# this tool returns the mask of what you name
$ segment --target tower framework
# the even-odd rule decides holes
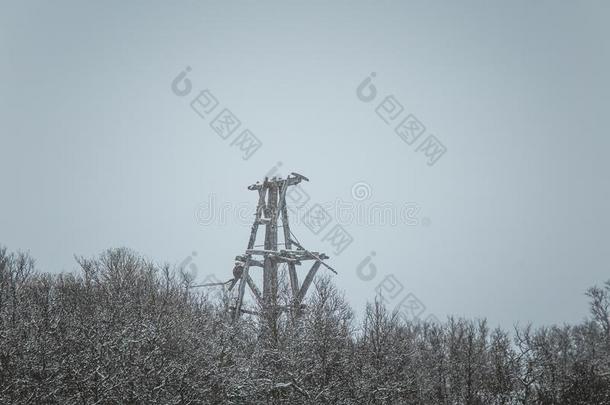
[[[309,180],[304,176],[293,172],[284,179],[279,177],[267,178],[248,187],[249,190],[258,192],[258,203],[247,246],[245,252],[235,258],[235,265],[233,269],[233,279],[228,282],[230,292],[237,284],[237,294],[232,307],[233,319],[237,318],[243,313],[253,313],[244,308],[244,294],[247,286],[264,312],[277,314],[284,309],[299,315],[303,306],[303,301],[311,284],[320,267],[323,266],[336,273],[324,260],[329,258],[326,254],[305,249],[294,236],[290,228],[286,195],[288,188]],[[278,265],[286,263],[290,282],[291,300],[290,305],[281,307],[278,304]],[[256,284],[251,275],[253,268],[262,268],[262,291]],[[305,262],[312,263],[301,284],[296,268]],[[255,249],[257,234],[261,225],[264,225],[264,240],[263,249]],[[283,243],[278,243],[280,221],[283,235]],[[283,249],[278,249],[279,244],[283,244]]]

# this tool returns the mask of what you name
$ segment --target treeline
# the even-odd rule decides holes
[[[406,323],[377,303],[368,306],[363,321],[357,324],[346,300],[327,279],[318,279],[307,302],[307,310],[299,317],[284,316],[271,330],[262,327],[250,316],[233,323],[227,315],[226,300],[217,300],[187,288],[189,280],[167,266],[156,265],[125,249],[109,250],[94,259],[79,258],[80,274],[49,274],[37,273],[33,260],[25,253],[9,253],[4,247],[0,251],[0,404],[451,404],[610,404],[610,282],[588,291],[591,307],[591,319],[575,326],[521,327],[509,332],[499,329],[491,330],[484,320],[448,319],[444,324]]]

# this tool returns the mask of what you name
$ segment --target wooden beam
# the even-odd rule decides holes
[[[282,205],[281,213],[282,217],[282,221],[284,237],[284,247],[289,250],[293,249],[292,248],[292,244],[289,225],[288,212],[287,207],[283,198],[281,201]],[[292,294],[294,300],[298,295],[299,288],[298,275],[297,275],[295,263],[288,263],[289,275]],[[284,193],[284,197],[285,199],[285,191]]]
[[[302,247],[299,243],[293,240],[292,242],[299,248],[308,253],[316,259],[320,260],[329,258],[327,255],[315,252],[311,252]],[[322,265],[323,265],[334,273],[337,274],[336,270],[335,270],[330,266],[323,262],[322,261]]]
[[[263,271],[263,300],[266,306],[273,306],[276,304],[277,292],[277,263],[274,257],[270,253],[277,254],[277,217],[276,213],[277,207],[278,191],[277,186],[274,182],[270,182],[267,193],[267,202],[265,212],[265,217],[271,219],[265,226],[265,241],[263,254],[265,255]]]
[[[240,317],[239,316],[243,302],[244,292],[245,294],[245,288],[247,281],[246,281],[249,277],[248,273],[249,267],[249,258],[247,258],[243,268],[243,271],[240,278],[239,284],[238,295],[235,308],[234,318]]]
[[[255,215],[255,219],[253,224],[251,228],[251,232],[247,247],[247,249],[252,249],[256,241],[256,236],[258,231],[258,227],[260,222],[261,213],[264,208],[265,204],[265,189],[260,189],[259,192],[259,198]]]
[[[308,289],[312,282],[319,268],[322,263],[321,261],[316,261],[311,268],[308,273],[299,291],[298,298],[298,303],[300,303],[304,298],[306,294]]]
[[[276,185],[281,182],[287,182],[289,186],[298,184],[304,179],[308,180],[302,176],[298,177],[288,177],[287,179],[283,179],[279,178],[274,180],[265,179],[267,181],[262,183],[258,182],[247,187],[250,190],[260,190],[270,186],[274,184]]]
[[[258,303],[262,305],[262,296],[260,291],[250,276],[248,274],[248,276],[246,280],[249,287],[252,292],[256,298]]]
[[[290,258],[301,260],[313,259],[320,260],[328,259],[329,258],[326,254],[318,252],[314,252],[303,250],[284,250],[284,249],[277,251],[278,250],[260,249],[247,249],[245,253],[252,255],[259,255],[263,256],[268,255]]]

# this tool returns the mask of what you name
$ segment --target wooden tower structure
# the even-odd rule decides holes
[[[231,309],[234,320],[244,313],[259,314],[244,308],[244,298],[246,287],[251,291],[263,312],[276,319],[282,311],[289,311],[297,315],[301,312],[303,300],[320,266],[324,266],[336,274],[335,270],[323,262],[330,257],[323,253],[307,250],[298,241],[290,229],[286,194],[289,187],[295,186],[303,181],[309,181],[306,177],[296,173],[292,173],[284,179],[279,177],[267,178],[247,188],[258,193],[258,203],[247,246],[244,253],[236,256],[232,279],[227,282],[230,292],[237,284],[237,294]],[[290,305],[278,306],[278,265],[286,263],[289,277],[291,297]],[[312,264],[301,283],[296,268],[304,262],[308,262]],[[255,268],[262,269],[262,291],[252,278],[251,273]],[[255,245],[260,227],[264,226],[264,240],[263,249],[257,249]],[[280,228],[282,229],[283,243],[277,241]],[[282,245],[281,250],[277,245]]]

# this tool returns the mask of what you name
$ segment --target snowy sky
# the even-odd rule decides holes
[[[326,252],[339,274],[333,277],[359,312],[381,287],[396,306],[412,294],[425,306],[419,317],[457,315],[488,318],[492,324],[574,322],[587,315],[585,288],[609,278],[607,254],[610,200],[608,119],[610,86],[610,6],[607,2],[521,1],[493,5],[488,2],[308,2],[300,6],[293,2],[130,2],[29,2],[2,2],[0,14],[0,170],[4,177],[0,203],[0,242],[12,250],[30,250],[42,270],[54,272],[75,270],[73,255],[94,255],[109,247],[128,246],[158,262],[190,263],[200,281],[212,274],[228,280],[234,257],[246,247],[255,194],[245,188],[281,164],[277,173],[300,172],[312,180],[303,184],[311,208],[320,203],[329,215],[317,228],[295,219],[294,232],[307,248]],[[426,130],[411,145],[394,131],[411,114]],[[234,133],[217,133],[210,124],[227,107],[241,123]],[[339,224],[353,241],[338,254],[327,235]],[[214,97],[209,115],[200,116],[189,105],[205,90]],[[433,134],[447,151],[431,166],[424,146]],[[252,154],[240,150],[239,138],[246,128],[263,144]],[[396,221],[362,220],[373,208],[382,206]],[[190,90],[183,80],[173,91],[172,82],[188,65]],[[357,93],[357,87],[374,72],[376,76]],[[336,206],[351,208],[338,215]]]

